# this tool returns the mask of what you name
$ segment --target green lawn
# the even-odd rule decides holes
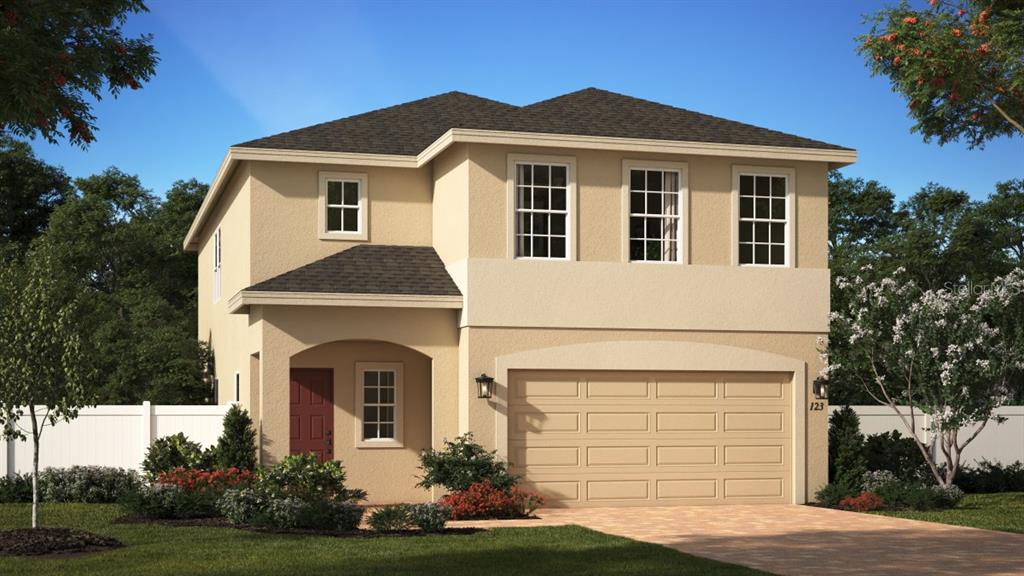
[[[1009,532],[1024,533],[1024,491],[1007,493],[967,495],[958,507],[948,510],[924,512],[878,512],[884,515],[956,525]]]
[[[42,574],[109,575],[122,574],[237,574],[246,576],[292,574],[342,575],[347,574],[436,574],[447,576],[478,574],[501,575],[545,574],[630,575],[671,575],[746,576],[766,573],[683,554],[663,547],[612,536],[578,527],[504,528],[470,534],[359,539],[264,534],[228,528],[111,524],[111,520],[121,513],[115,505],[49,504],[41,506],[41,521],[44,525],[74,527],[119,538],[127,547],[82,557],[61,559],[9,557],[0,558],[1,573],[27,576]],[[0,529],[28,526],[29,506],[18,504],[0,505]]]

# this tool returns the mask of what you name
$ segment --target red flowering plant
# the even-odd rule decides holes
[[[872,27],[869,33],[858,37],[862,54],[873,75],[888,76],[894,91],[907,98],[910,116],[916,121],[913,130],[922,134],[926,140],[936,137],[941,144],[963,138],[972,147],[982,147],[986,141],[1001,136],[1024,135],[1024,66],[1019,65],[1024,59],[1024,4],[1002,0],[932,0],[918,10],[905,1],[894,7],[883,9],[870,18]]]
[[[866,491],[856,496],[849,496],[840,500],[839,507],[842,509],[859,512],[868,512],[881,509],[885,506],[884,500],[872,492]]]
[[[471,485],[465,490],[442,496],[441,503],[449,508],[452,520],[475,519],[503,519],[530,516],[544,501],[543,497],[536,493],[516,487],[505,489],[495,487],[488,479]]]
[[[225,469],[209,470],[204,470],[192,468],[176,467],[169,471],[161,472],[156,479],[158,484],[173,485],[187,492],[214,492],[219,493],[230,488],[243,488],[249,486],[255,478],[253,472],[249,470],[242,470],[233,467]]]

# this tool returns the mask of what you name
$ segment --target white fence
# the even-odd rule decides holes
[[[1005,464],[1010,464],[1016,461],[1024,461],[1024,406],[1004,406],[996,410],[997,415],[1007,419],[1001,423],[990,421],[982,432],[968,445],[963,454],[963,462],[970,464],[984,459]],[[887,406],[852,406],[860,418],[860,430],[865,436],[873,434],[897,430],[906,438],[909,434],[899,417]],[[915,419],[921,439],[928,441],[928,417],[915,411]],[[966,428],[960,432],[962,440],[973,432],[974,428]],[[909,407],[900,407],[902,414],[909,415]],[[842,406],[831,406],[832,411],[840,410]],[[939,461],[944,461],[940,454]]]
[[[77,419],[44,429],[40,445],[40,468],[80,465],[95,465],[139,469],[150,443],[156,438],[182,432],[190,439],[206,447],[215,444],[221,433],[223,417],[231,405],[152,405],[145,401],[141,406],[124,406],[108,405],[82,409]],[[0,438],[0,475],[30,472],[32,467],[32,441],[4,441]],[[19,421],[22,429],[31,430],[30,420],[27,414]]]

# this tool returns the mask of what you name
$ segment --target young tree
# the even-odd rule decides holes
[[[952,485],[960,468],[962,452],[993,418],[995,409],[1009,402],[1009,374],[1022,366],[1021,341],[1000,328],[1003,316],[1014,307],[1019,308],[1024,289],[1024,270],[1017,270],[975,290],[949,289],[922,290],[899,269],[894,274],[874,283],[856,275],[852,280],[836,277],[836,289],[847,290],[853,295],[847,307],[832,312],[826,374],[859,383],[877,403],[889,406],[898,416],[924,458],[937,482],[944,487]],[[931,437],[927,444],[921,437],[919,414],[928,414]],[[936,441],[945,461],[941,467],[930,447]],[[976,428],[964,438],[960,438],[961,429],[972,426]]]
[[[77,0],[73,2],[42,2],[35,0],[0,0],[0,131],[28,137],[39,135],[51,142],[64,135],[74,144],[86,146],[94,139],[95,121],[90,100],[100,100],[105,90],[115,97],[126,88],[137,89],[153,76],[158,59],[149,34],[131,38],[123,37],[122,28],[128,15],[148,11],[142,0]]]
[[[930,0],[927,7],[915,10],[904,0],[897,6],[884,9],[870,17],[872,25],[870,33],[858,37],[860,53],[864,56],[872,74],[888,76],[894,91],[907,98],[910,116],[915,120],[914,131],[920,132],[926,141],[936,137],[940,144],[965,139],[972,148],[983,146],[988,140],[1007,135],[1024,136],[1024,26],[1024,3],[1019,0]]]
[[[93,373],[89,367],[89,356],[79,320],[80,286],[61,269],[45,250],[33,250],[21,261],[8,255],[0,267],[0,422],[5,439],[25,439],[26,434],[30,435],[33,447],[32,488],[32,528],[38,527],[38,503],[39,449],[44,427],[76,418],[80,408],[92,404],[91,383]],[[29,421],[27,430],[20,421],[27,414]]]

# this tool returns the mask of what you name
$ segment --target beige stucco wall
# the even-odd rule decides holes
[[[473,375],[486,371],[491,374],[499,373],[498,358],[511,354],[533,350],[596,342],[627,342],[648,341],[705,343],[761,351],[793,359],[804,364],[805,397],[809,406],[813,399],[810,385],[821,367],[817,352],[816,334],[693,331],[577,330],[494,328],[469,328],[465,329],[471,342],[467,371]],[[805,479],[807,499],[827,480],[827,410],[806,412],[806,434],[804,440],[807,473]],[[499,403],[472,398],[469,404],[469,428],[480,441],[490,447],[501,449],[496,432],[496,417]],[[639,358],[621,358],[620,369],[652,369]],[[736,365],[730,365],[728,357],[723,357],[720,370],[736,370]],[[470,386],[473,382],[464,382],[459,386]],[[632,364],[639,361],[643,366]],[[498,382],[500,388],[505,382]]]
[[[217,403],[234,401],[234,380],[236,371],[240,377],[240,394],[243,405],[249,405],[250,391],[249,381],[250,353],[258,351],[250,337],[250,325],[248,317],[227,313],[227,302],[235,293],[250,285],[251,239],[251,184],[249,164],[243,163],[237,168],[227,184],[224,198],[217,206],[202,232],[198,260],[198,339],[208,341],[214,354],[216,377],[219,383]],[[217,228],[221,228],[221,293],[219,301],[213,302],[213,234]]]
[[[474,143],[468,147],[470,196],[469,206],[470,258],[509,258],[507,233],[509,213],[506,176],[509,154],[571,157],[575,159],[578,196],[577,233],[579,261],[623,262],[622,237],[622,166],[624,160],[677,162],[687,163],[690,195],[690,223],[686,230],[690,263],[727,266],[732,264],[732,169],[733,165],[790,168],[796,170],[796,188],[797,266],[822,269],[827,266],[827,164],[821,163],[684,155],[648,154],[608,151],[510,147]]]
[[[262,318],[262,353],[260,367],[262,417],[261,454],[264,463],[274,463],[289,453],[289,373],[293,358],[305,367],[332,367],[349,360],[334,347],[330,353],[299,354],[314,347],[331,342],[349,340],[386,342],[406,348],[430,359],[430,425],[427,438],[414,439],[412,429],[406,433],[406,443],[439,446],[444,438],[453,438],[458,432],[459,332],[457,328],[457,311],[444,309],[350,308],[260,306]],[[408,476],[416,472],[411,451],[374,448],[353,451],[379,451],[373,455],[350,456],[347,466],[354,486],[366,489],[371,493],[371,502],[418,501],[429,496],[422,490],[414,487]],[[335,424],[336,435],[354,428],[354,422],[342,404],[336,413]],[[381,349],[356,348],[356,352],[377,356],[374,360],[399,361],[385,358]],[[415,411],[417,407],[410,400],[404,410]],[[362,479],[367,483],[361,486],[356,479]]]
[[[448,266],[467,259],[469,246],[469,218],[467,209],[469,193],[469,172],[468,145],[458,144],[453,146],[432,161],[433,177],[433,245],[439,256]]]
[[[334,384],[334,421],[333,425],[334,459],[342,461],[347,470],[347,481],[350,486],[367,489],[370,502],[379,503],[429,501],[431,495],[429,491],[416,487],[420,451],[431,446],[431,359],[409,348],[382,342],[348,341],[324,344],[301,352],[291,358],[290,368],[329,368],[333,370]],[[401,362],[403,369],[402,396],[397,400],[402,407],[402,430],[403,444],[401,448],[369,448],[356,446],[358,432],[355,423],[356,384],[355,373],[357,362]]]
[[[343,250],[360,242],[319,238],[318,227],[319,172],[366,173],[368,200],[368,242],[380,244],[430,246],[432,239],[432,170],[428,167],[417,169],[326,165],[273,162],[251,162],[252,212],[252,256],[251,267],[252,283],[258,282]]]

